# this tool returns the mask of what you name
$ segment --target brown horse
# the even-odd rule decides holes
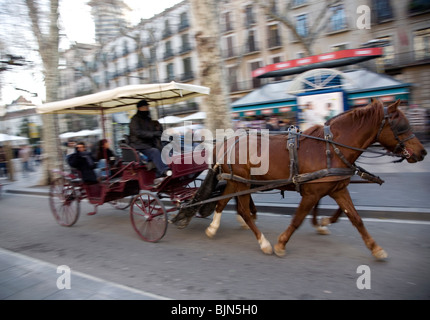
[[[330,168],[339,168],[348,169],[366,148],[377,141],[386,149],[407,159],[411,163],[423,160],[427,153],[421,143],[412,133],[407,119],[403,113],[398,109],[399,101],[385,108],[380,101],[373,100],[368,106],[347,111],[331,119],[328,123],[334,144],[329,144],[324,140],[325,132],[322,126],[314,126],[303,133],[316,138],[301,136],[297,150],[298,168],[298,174],[313,173],[327,168],[330,161]],[[218,201],[215,210],[213,221],[205,232],[209,237],[213,237],[219,227],[222,212],[230,199],[227,195],[237,196],[237,210],[239,214],[254,233],[263,252],[270,255],[273,251],[272,246],[256,226],[250,214],[251,195],[245,193],[250,187],[251,183],[246,183],[247,180],[288,180],[290,176],[290,155],[287,149],[287,135],[281,135],[270,136],[270,144],[261,144],[259,139],[254,136],[248,136],[248,145],[257,144],[256,151],[259,155],[265,152],[269,154],[269,167],[266,174],[251,176],[251,168],[258,166],[250,162],[244,164],[232,161],[220,161],[221,172],[241,177],[245,182],[239,180],[227,179],[227,185],[223,194],[226,198]],[[376,258],[382,259],[387,257],[386,253],[374,240],[367,231],[353,204],[347,188],[352,174],[326,176],[300,184],[301,201],[291,222],[287,229],[279,235],[277,244],[273,247],[275,252],[278,256],[284,256],[286,244],[295,230],[301,225],[305,217],[318,203],[321,198],[328,195],[336,201],[341,209],[337,213],[345,213],[351,222],[358,230],[368,248]],[[277,186],[277,189],[295,191],[297,186],[291,183],[283,186]],[[329,161],[327,154],[329,148],[331,156]],[[248,159],[253,156],[248,149]],[[237,158],[238,151],[231,154]],[[224,153],[225,159],[231,155]]]

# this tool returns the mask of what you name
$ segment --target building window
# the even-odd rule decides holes
[[[192,49],[191,48],[189,40],[189,35],[187,34],[183,34],[182,36],[181,34],[182,45],[180,51],[181,54],[188,52]]]
[[[227,69],[229,86],[230,88],[230,92],[235,92],[240,90],[238,82],[237,71],[237,67],[235,66],[233,67],[228,67]]]
[[[417,14],[421,14],[430,12],[430,2],[427,0],[412,0],[410,1],[409,2],[409,14],[413,15]]]
[[[246,49],[246,53],[250,53],[254,52],[258,50],[258,46],[256,41],[255,38],[255,32],[252,30],[251,29],[248,33]]]
[[[253,6],[251,5],[249,5],[245,7],[245,26],[248,27],[254,24],[255,24],[256,21],[255,20],[253,10]]]
[[[192,62],[191,58],[189,57],[184,59],[183,60],[183,64],[184,72],[181,78],[182,81],[188,81],[193,79]]]
[[[334,6],[330,8],[331,14],[329,21],[328,28],[328,32],[333,32],[342,30],[346,29],[347,26],[346,21],[345,10],[343,4],[339,4],[341,5]]]
[[[393,18],[393,12],[390,0],[373,0],[373,8],[372,13],[373,11],[373,17],[377,24],[378,23],[382,23],[387,21],[391,21]]]
[[[164,59],[168,59],[172,57],[173,57],[173,53],[171,41],[167,41],[165,44],[165,48]]]
[[[164,24],[163,37],[163,39],[171,36],[172,34],[170,26],[169,20],[166,20]]]
[[[272,25],[268,26],[268,48],[272,48],[276,47],[281,46],[281,39],[279,35],[279,29],[277,24]]]
[[[167,63],[166,69],[167,79],[166,79],[167,81],[165,82],[169,82],[175,80],[174,70],[174,66],[173,63],[169,63],[168,65]]]
[[[229,36],[225,38],[226,49],[223,52],[223,57],[226,58],[231,58],[235,56],[235,52],[234,45],[233,36]]]
[[[261,86],[261,79],[259,78],[253,78],[252,80],[252,84],[253,88],[257,88]],[[250,63],[251,72],[261,67],[261,63],[259,60],[258,62],[254,62]]]
[[[180,14],[180,24],[178,30],[179,31],[181,31],[189,27],[188,15],[185,11],[184,13]]]
[[[381,40],[384,45],[383,46],[383,57],[381,57],[382,61],[383,61],[384,65],[393,65],[394,63],[394,47],[393,43],[392,38],[391,36],[385,36],[387,37],[382,37],[377,39]]]
[[[430,57],[430,28],[425,28],[427,29],[418,30],[414,32],[414,40],[413,38],[414,45],[414,49],[415,59],[418,60],[422,60],[429,59]]]
[[[302,37],[307,37],[308,35],[307,16],[307,14],[303,14],[296,17],[296,32]]]
[[[292,2],[292,6],[295,7],[303,5],[308,1],[306,0],[293,0]]]
[[[233,30],[233,25],[231,17],[231,12],[227,12],[222,15],[222,20],[221,24],[222,32],[228,32]]]

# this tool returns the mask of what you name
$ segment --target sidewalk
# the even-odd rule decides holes
[[[70,281],[66,280],[67,272],[60,269],[57,274],[58,266],[22,255],[17,253],[0,248],[0,300],[166,300],[166,298],[121,285],[110,282],[72,270],[70,270]]]

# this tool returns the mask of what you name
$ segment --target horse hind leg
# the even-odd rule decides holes
[[[370,235],[366,229],[361,218],[355,208],[349,193],[346,187],[345,187],[330,195],[338,203],[340,210],[344,212],[352,223],[360,233],[367,248],[371,251],[373,256],[378,259],[384,259],[388,257],[387,253],[380,247]]]
[[[331,223],[323,224],[323,223],[327,221],[323,220],[326,218],[321,219],[321,223],[320,221],[319,223],[317,218],[319,214],[318,213],[318,209],[319,201],[314,207],[312,211],[312,218],[311,222],[313,226],[316,230],[318,234],[324,235],[328,235],[332,233],[330,231],[327,226],[328,225]]]
[[[332,225],[330,224],[336,223],[342,213],[343,212],[341,208],[338,208],[336,212],[330,217],[325,217],[321,218],[319,222],[317,218],[318,214],[318,209],[319,201],[318,204],[313,208],[312,215],[312,224],[315,228],[318,234],[324,235],[328,235],[331,234],[331,233],[327,226]]]
[[[205,233],[209,238],[213,238],[216,234],[219,228],[222,214],[222,212],[227,204],[230,200],[232,198],[228,198],[220,200],[217,203],[212,221],[208,227],[206,228]],[[223,197],[233,192],[234,187],[233,183],[228,182],[226,187],[223,193]]]

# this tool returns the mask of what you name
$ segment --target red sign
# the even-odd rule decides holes
[[[379,47],[375,48],[351,49],[337,51],[293,60],[273,64],[257,69],[252,72],[252,77],[257,77],[272,72],[295,68],[298,68],[318,63],[319,67],[324,67],[324,63],[329,68],[330,63],[337,62],[341,60],[345,60],[345,65],[359,62],[371,58],[381,56],[383,55],[383,49]]]

